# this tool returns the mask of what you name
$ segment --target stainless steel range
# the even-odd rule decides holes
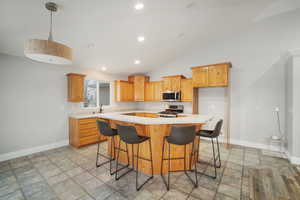
[[[169,105],[167,109],[165,111],[159,112],[160,116],[161,117],[174,118],[178,117],[179,112],[180,113],[183,113],[184,109],[184,106],[182,105]]]

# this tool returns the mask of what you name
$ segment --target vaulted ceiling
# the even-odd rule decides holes
[[[143,73],[148,72],[169,62],[177,57],[186,53],[193,44],[206,44],[224,35],[232,33],[265,19],[300,7],[299,0],[177,0],[59,0],[52,0],[59,5],[59,10],[54,14],[53,39],[74,48],[74,65],[82,67],[101,69],[102,65],[107,67],[107,72],[120,74],[133,73]],[[23,56],[23,45],[25,40],[30,38],[41,39],[47,39],[49,30],[49,13],[44,7],[45,0],[1,0],[0,5],[0,52],[12,55]],[[145,6],[143,10],[137,11],[133,6],[138,2],[142,2]],[[145,40],[142,44],[137,41],[137,36],[145,36]],[[136,59],[142,62],[138,65],[133,64]]]

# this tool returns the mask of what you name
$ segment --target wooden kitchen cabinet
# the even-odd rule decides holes
[[[145,101],[161,101],[162,86],[162,82],[160,81],[155,81],[151,82],[147,82],[145,86]]]
[[[117,80],[119,81],[115,81],[115,100],[120,102],[133,101],[134,101],[134,90],[133,83],[132,83],[128,81]]]
[[[184,79],[185,77],[181,75],[176,75],[172,76],[167,76],[163,77],[163,91],[180,91],[181,87],[181,79]]]
[[[198,68],[193,68],[192,71],[192,77],[193,87],[208,87],[208,67],[196,67]]]
[[[83,102],[85,101],[84,92],[84,81],[85,75],[81,74],[69,73],[68,75],[67,73],[68,81],[68,101],[73,102]]]
[[[69,120],[69,141],[70,145],[71,145],[78,148],[87,145],[96,143],[100,141],[105,141],[107,140],[106,136],[100,135],[97,128],[97,123],[96,125],[97,118],[78,119],[70,117]]]
[[[226,64],[219,64],[221,65],[210,66],[208,69],[208,85],[211,87],[215,87],[228,86],[228,74],[229,66]]]
[[[162,81],[157,81],[153,82],[154,84],[154,99],[152,100],[157,101],[161,101],[162,99]]]
[[[154,99],[154,86],[153,82],[147,82],[145,85],[145,101],[153,101]]]
[[[193,98],[193,84],[192,79],[182,79],[181,82],[181,101],[184,102],[192,102]]]
[[[218,64],[204,66],[194,67],[192,69],[192,73],[193,87],[199,87],[197,88],[204,87],[224,87],[228,86],[229,67],[230,68],[231,67],[231,63],[222,63]]]
[[[146,83],[149,82],[149,77],[147,76],[129,76],[128,78],[129,82],[133,82],[134,94],[134,101],[145,101],[145,91]]]

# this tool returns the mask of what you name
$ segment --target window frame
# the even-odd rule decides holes
[[[98,109],[100,108],[99,91],[99,84],[100,82],[104,83],[108,83],[109,85],[109,105],[105,105],[101,106],[104,108],[108,108],[112,106],[111,91],[112,84],[111,81],[101,80],[89,79],[85,79],[84,84],[84,90],[85,88],[85,81],[96,81],[96,107],[85,107],[84,104],[86,102],[82,102],[81,107],[84,109]],[[86,96],[83,97],[86,98]]]

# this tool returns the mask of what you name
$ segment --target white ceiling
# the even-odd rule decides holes
[[[134,9],[134,5],[138,0],[52,0],[59,5],[59,12],[54,14],[54,27],[53,31],[54,40],[66,44],[74,49],[74,64],[83,67],[100,69],[104,64],[107,68],[107,72],[123,74],[148,72],[169,62],[188,51],[197,40],[197,44],[204,44],[226,34],[237,31],[258,21],[291,9],[278,9],[278,2],[292,2],[297,3],[298,0],[182,0],[139,0],[146,5],[144,10],[139,12]],[[34,38],[47,39],[49,28],[49,13],[44,7],[45,0],[1,0],[0,5],[0,52],[12,55],[23,56],[23,44],[26,39]],[[136,37],[142,34],[146,39],[143,44],[137,43]],[[142,60],[140,65],[134,65],[134,59]],[[270,12],[263,15],[266,11]]]

